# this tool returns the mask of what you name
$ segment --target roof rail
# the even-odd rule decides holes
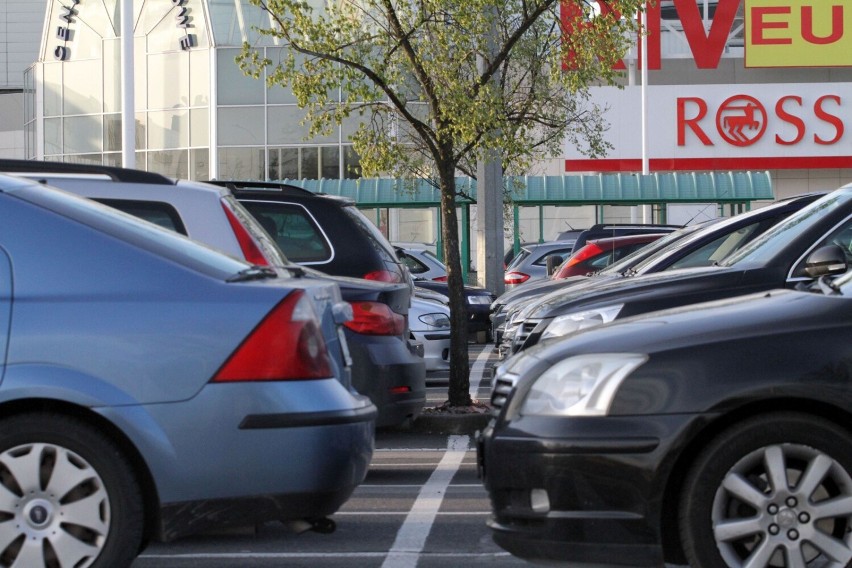
[[[175,185],[175,181],[161,174],[139,170],[93,164],[85,164],[15,159],[0,159],[0,172],[4,173],[51,174],[98,174],[107,176],[114,181],[118,182],[169,185]]]
[[[209,183],[225,187],[231,190],[274,190],[283,192],[290,195],[301,195],[316,196],[317,194],[306,189],[293,185],[276,182],[246,181],[228,180],[213,180],[205,183]]]

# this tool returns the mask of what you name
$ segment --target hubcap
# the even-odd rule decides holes
[[[15,447],[0,455],[0,516],[9,519],[0,523],[0,564],[41,568],[55,568],[69,566],[89,567],[98,556],[105,543],[110,526],[110,506],[104,483],[96,470],[76,453],[57,445],[37,443]]]
[[[744,457],[733,466],[716,492],[712,514],[713,529],[717,546],[726,564],[731,567],[795,567],[808,565],[835,568],[846,567],[852,560],[852,479],[840,464],[827,455],[811,447],[793,444],[783,444],[763,448]]]

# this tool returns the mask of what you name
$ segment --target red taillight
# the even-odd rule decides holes
[[[595,256],[601,253],[603,251],[596,245],[590,244],[585,246],[567,260],[562,266],[559,271],[555,272],[551,279],[559,279],[566,278],[570,274],[565,274],[570,268]]]
[[[527,281],[530,277],[530,275],[518,272],[511,272],[504,275],[504,283],[509,285],[513,285],[520,284]]]
[[[394,336],[403,334],[405,329],[405,321],[404,317],[394,312],[384,303],[363,301],[351,303],[353,310],[353,319],[344,323],[346,327],[357,333],[368,335]]]
[[[254,265],[269,266],[269,262],[262,252],[258,244],[249,232],[226,203],[222,201],[222,206],[246,261]]]
[[[271,311],[249,335],[213,377],[212,382],[293,380],[332,378],[331,367],[325,343],[319,329],[318,321],[308,299],[302,291],[295,291],[290,294]]]
[[[363,276],[364,279],[385,282],[394,283],[398,283],[402,282],[401,276],[394,272],[386,270],[380,270],[374,271],[368,273]]]
[[[442,282],[447,282],[448,278],[447,274],[442,276],[436,277],[432,279],[433,281]]]

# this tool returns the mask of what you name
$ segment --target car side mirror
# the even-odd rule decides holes
[[[847,266],[846,256],[842,248],[837,245],[827,245],[816,250],[808,256],[805,265],[805,273],[812,278],[817,278],[826,275],[834,275],[846,272],[848,265]]]
[[[547,275],[551,276],[562,263],[565,260],[559,255],[552,255],[547,257],[546,261],[546,265]]]

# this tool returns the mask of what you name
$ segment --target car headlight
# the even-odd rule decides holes
[[[425,314],[418,317],[419,321],[431,327],[442,328],[450,328],[450,320],[445,314],[437,313],[431,313],[429,314]]]
[[[645,354],[618,353],[608,354],[603,353],[576,356],[561,361],[540,375],[535,381],[526,395],[519,411],[520,415],[555,416],[603,416],[607,414],[617,391],[623,380],[649,358]]]
[[[492,299],[490,296],[478,295],[480,296],[475,295],[467,296],[467,300],[469,304],[478,305],[489,305],[492,303]]]
[[[618,304],[601,308],[559,316],[553,319],[542,334],[541,340],[556,337],[561,337],[577,331],[613,321],[616,317],[622,308],[624,304]]]

